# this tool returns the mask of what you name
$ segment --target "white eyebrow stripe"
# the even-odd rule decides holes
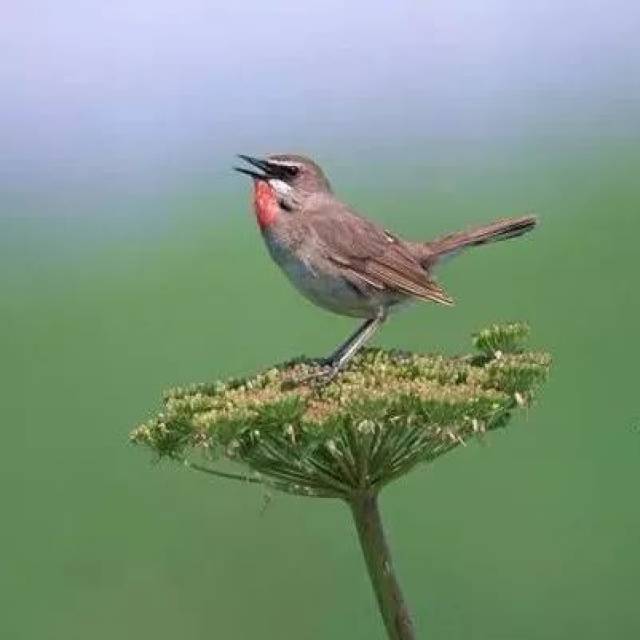
[[[272,160],[268,159],[267,161],[268,163],[280,166],[291,167],[299,167],[302,165],[299,163],[294,161],[280,160]]]

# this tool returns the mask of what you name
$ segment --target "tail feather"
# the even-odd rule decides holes
[[[533,215],[507,218],[497,220],[489,224],[469,230],[465,230],[447,234],[425,244],[431,260],[450,256],[468,247],[477,246],[492,242],[504,240],[522,235],[532,230],[536,225],[538,221],[537,217]]]

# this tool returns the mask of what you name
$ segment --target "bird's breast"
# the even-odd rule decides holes
[[[286,235],[278,233],[278,225],[274,225],[271,229],[262,232],[271,256],[299,292],[316,305],[341,315],[363,318],[375,317],[381,307],[387,307],[390,301],[384,293],[372,292],[368,295],[354,287],[341,273],[339,268],[314,254],[314,250],[303,243],[294,247]]]

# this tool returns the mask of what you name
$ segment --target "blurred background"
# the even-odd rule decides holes
[[[0,27],[0,366],[2,406],[0,568],[0,636],[12,640],[146,638],[158,639],[383,638],[383,632],[347,510],[341,505],[274,495],[264,511],[262,490],[213,481],[168,464],[153,465],[146,452],[128,446],[127,432],[156,409],[166,386],[250,372],[301,353],[324,355],[353,329],[353,322],[314,308],[296,294],[268,259],[249,209],[249,181],[231,171],[235,153],[306,152],[323,164],[340,195],[373,218],[414,239],[533,210],[543,220],[539,231],[523,239],[468,253],[443,268],[439,278],[458,302],[452,310],[424,304],[396,317],[375,340],[382,346],[453,353],[469,349],[471,333],[494,321],[525,319],[533,326],[532,346],[552,351],[555,365],[538,407],[482,447],[474,443],[386,490],[382,504],[397,565],[421,637],[474,640],[639,638],[640,512],[637,499],[640,452],[640,410],[637,403],[638,251],[640,184],[640,8],[624,0],[513,3],[507,0],[407,2],[265,2],[25,0],[4,2]]]

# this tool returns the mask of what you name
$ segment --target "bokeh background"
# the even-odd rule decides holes
[[[453,453],[386,490],[382,503],[398,568],[421,637],[473,640],[628,639],[640,637],[638,334],[638,252],[640,185],[640,8],[624,0],[374,2],[269,2],[14,0],[3,3],[0,25],[0,384],[2,405],[0,567],[0,636],[12,640],[145,638],[162,639],[380,638],[384,635],[345,507],[274,495],[264,510],[262,490],[216,482],[167,464],[153,465],[146,452],[128,446],[127,431],[157,408],[163,387],[252,371],[297,354],[325,354],[353,328],[353,322],[320,311],[298,297],[269,261],[249,210],[248,181],[230,171],[235,152],[304,151],[320,160],[343,198],[400,233],[423,238],[504,215],[537,211],[543,224],[533,236],[467,254],[443,268],[440,279],[459,302],[452,310],[423,305],[395,318],[376,339],[381,346],[456,352],[468,349],[470,333],[496,320],[525,319],[533,326],[533,346],[552,350],[556,363],[540,404],[506,432]]]

